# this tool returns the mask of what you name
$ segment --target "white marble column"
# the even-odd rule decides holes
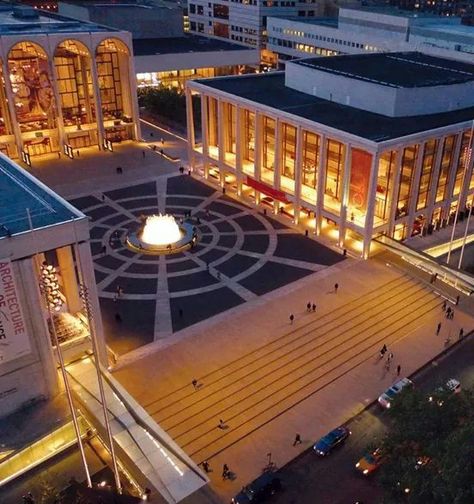
[[[426,142],[420,142],[417,152],[417,156],[415,166],[413,177],[411,182],[410,193],[410,202],[408,211],[407,232],[407,237],[411,236],[416,214],[416,209],[420,183],[421,177],[424,154],[426,146]]]
[[[327,146],[327,139],[325,134],[321,134],[320,138],[319,151],[319,165],[317,168],[317,191],[315,225],[316,223],[316,234],[319,235],[322,229],[322,213],[324,206],[324,192],[326,176],[326,168]]]
[[[370,252],[370,246],[372,238],[373,230],[374,216],[376,195],[378,172],[379,157],[380,157],[379,153],[372,153],[372,159],[368,191],[367,209],[364,229],[362,259],[368,259]]]
[[[195,164],[194,157],[195,137],[194,124],[193,113],[192,94],[190,89],[186,88],[185,94],[186,98],[186,110],[187,132],[187,151],[189,167],[193,169]]]
[[[393,234],[395,227],[396,211],[398,203],[398,198],[399,188],[401,176],[401,168],[403,157],[404,148],[397,148],[395,172],[393,178],[392,191],[391,206],[390,210],[389,227],[389,237],[393,236]]]
[[[101,98],[100,91],[97,68],[96,56],[93,53],[91,56],[91,71],[94,94],[95,109],[96,115],[96,119],[98,134],[98,143],[101,150],[103,147],[105,136],[105,132]]]
[[[207,104],[208,102],[208,98],[205,94],[201,94],[201,124],[202,146],[202,156],[204,171],[204,175],[206,179],[209,177],[209,164],[208,155],[209,157],[208,144],[209,135],[208,133],[209,129],[208,118],[208,108]]]

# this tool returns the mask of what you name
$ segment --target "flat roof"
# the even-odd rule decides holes
[[[222,77],[195,81],[210,88],[225,92],[250,101],[343,131],[375,142],[379,142],[471,120],[474,118],[474,107],[443,113],[410,117],[388,117],[326,100],[286,87],[284,71],[264,74],[229,77]],[[335,59],[331,57],[324,60]]]
[[[405,10],[400,8],[396,6],[386,5],[368,5],[370,6],[351,7],[349,6],[341,8],[345,10],[359,11],[377,14],[381,14],[413,19],[431,19],[440,18],[441,16],[437,14],[429,12],[422,12],[414,10]]]
[[[458,61],[432,56],[418,52],[396,52],[392,53],[375,53],[335,56],[328,58],[312,58],[294,61],[294,63],[326,72],[340,75],[346,77],[375,83],[380,85],[401,88],[437,86],[469,82],[474,80],[474,65]]]
[[[47,12],[27,6],[13,5],[15,6],[0,6],[0,35],[17,35],[58,33],[95,32],[116,32],[116,29],[89,22],[77,20],[53,13]],[[34,16],[30,17],[19,17],[14,15],[14,11],[22,11],[29,12],[33,11]]]
[[[1,190],[0,207],[0,239],[5,238],[9,233],[13,235],[31,230],[28,217],[27,208],[30,213],[33,229],[38,229],[64,223],[74,218],[84,218],[85,216],[27,172],[5,156],[0,154],[0,186]]]
[[[241,45],[215,39],[209,39],[204,37],[193,35],[184,35],[179,37],[144,39],[134,39],[133,44],[134,56],[139,56],[165,54],[190,53],[224,51],[247,50],[254,51],[254,49]]]
[[[328,27],[333,28],[338,28],[338,18],[334,18],[322,17],[319,18],[315,17],[286,17],[284,18],[269,16],[272,20],[279,20],[288,22],[288,24],[299,23]]]

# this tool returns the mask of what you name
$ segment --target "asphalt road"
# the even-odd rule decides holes
[[[367,445],[376,444],[388,429],[387,414],[375,404],[351,420],[347,425],[353,433],[345,444],[325,458],[318,458],[311,447],[279,471],[285,490],[271,500],[272,504],[352,504],[358,501],[368,504],[377,504],[381,502],[382,490],[378,485],[375,477],[366,478],[356,472],[354,466],[366,450]],[[428,365],[412,378],[416,387],[427,393],[451,378],[457,378],[465,389],[474,387],[474,338],[470,337],[455,348],[446,356]]]

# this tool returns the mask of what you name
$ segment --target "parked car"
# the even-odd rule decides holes
[[[281,480],[272,472],[265,472],[250,484],[242,488],[240,492],[231,500],[231,504],[246,504],[251,503],[253,504],[265,502],[272,496],[282,490]]]
[[[429,402],[436,402],[439,406],[443,405],[444,401],[442,397],[446,397],[446,394],[456,394],[461,392],[461,385],[459,381],[454,378],[450,378],[445,384],[445,385],[437,388],[432,395],[429,396]]]
[[[389,388],[385,392],[379,396],[378,401],[381,406],[387,409],[391,407],[391,404],[396,395],[400,393],[405,387],[413,386],[413,382],[407,378],[403,378],[394,384]]]
[[[367,453],[357,462],[355,466],[357,470],[366,476],[371,474],[377,470],[383,462],[380,448],[375,450]]]
[[[333,430],[321,438],[313,445],[313,449],[315,450],[317,454],[323,456],[327,455],[336,447],[344,443],[347,438],[351,435],[351,431],[345,427],[341,426]]]

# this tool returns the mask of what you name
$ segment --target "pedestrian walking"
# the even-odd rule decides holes
[[[117,168],[116,166],[116,173],[118,174],[122,174],[123,172],[123,171],[122,167],[118,166]]]
[[[394,356],[392,352],[389,352],[387,359],[389,363],[390,362],[392,361]]]
[[[224,421],[221,418],[219,421],[218,428],[222,430],[225,429],[226,425]]]
[[[103,202],[105,201],[105,195],[103,192],[101,197]]]
[[[449,306],[446,311],[446,318],[449,319],[450,317],[451,312],[451,308]]]
[[[307,312],[311,312],[311,302],[308,302],[306,306],[307,308]]]
[[[334,288],[335,293],[337,294],[339,286],[338,283],[335,283]]]
[[[458,294],[456,297],[456,305],[458,305],[460,300],[460,296]]]
[[[160,149],[160,154],[163,158],[164,154],[164,150],[162,149]]]
[[[223,468],[222,475],[223,480],[228,479],[230,474],[230,472],[229,468],[227,464],[223,464]]]
[[[121,323],[122,322],[122,318],[120,314],[118,313],[116,313],[115,316],[115,320],[117,323]]]
[[[292,314],[290,314],[289,318],[291,326],[293,324],[294,320],[294,315]]]
[[[113,302],[114,302],[116,303],[118,299],[118,297],[116,293],[115,293],[113,297]]]
[[[462,327],[459,332],[459,337],[460,341],[462,339],[464,335],[464,331]]]
[[[293,441],[293,446],[295,446],[302,443],[301,437],[299,433],[298,432],[295,436],[294,443]]]
[[[384,344],[379,353],[380,357],[380,359],[382,359],[387,351],[387,348],[385,344]]]
[[[146,154],[144,150],[142,152],[142,157],[145,158],[146,156]]]
[[[312,312],[315,312],[316,310],[316,305],[314,302],[312,305]]]
[[[192,382],[192,384],[195,390],[198,390],[198,381],[197,379],[193,379]]]
[[[166,145],[165,144],[165,141],[163,137],[162,136],[161,141],[162,146]]]
[[[400,376],[401,371],[401,367],[400,363],[397,367],[397,376]]]
[[[61,159],[61,154],[62,153],[58,152],[58,159]]]
[[[80,155],[80,154],[79,150],[76,150],[76,156],[79,157]]]
[[[208,473],[211,471],[210,468],[209,463],[207,461],[203,461],[202,464],[201,464],[205,472]]]
[[[436,331],[436,335],[439,335],[441,328],[442,324],[440,323],[442,322],[438,323]]]
[[[179,318],[183,318],[183,309],[181,308],[179,308],[178,311]]]
[[[107,250],[106,245],[103,245],[101,249],[101,252],[103,256],[105,255]]]
[[[454,319],[454,315],[455,313],[453,309],[452,309],[450,313],[449,319],[452,320]]]
[[[442,311],[445,312],[447,307],[447,302],[445,299],[442,305]]]

